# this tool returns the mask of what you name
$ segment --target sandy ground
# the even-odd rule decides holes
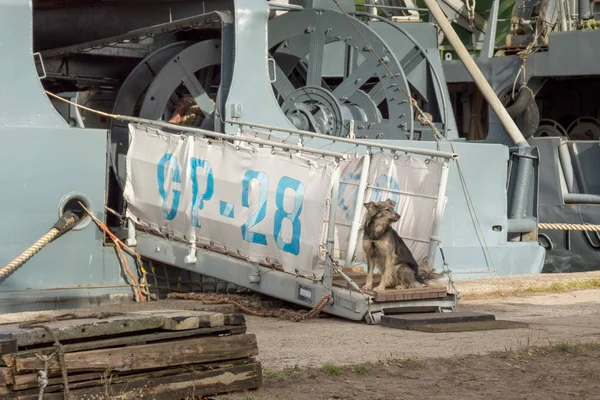
[[[458,310],[493,313],[497,319],[526,322],[530,328],[458,333],[428,333],[401,330],[348,321],[333,317],[316,319],[296,323],[279,319],[247,316],[248,332],[257,336],[261,361],[265,372],[265,387],[261,392],[252,394],[250,398],[269,400],[274,399],[347,399],[448,398],[455,395],[463,399],[488,398],[497,399],[529,399],[600,398],[600,289],[584,290],[550,294],[514,294],[524,288],[568,281],[587,281],[600,278],[600,272],[579,274],[555,274],[456,281],[465,299],[459,303]],[[183,300],[97,307],[77,312],[82,313],[117,310],[122,311],[159,308],[193,308],[197,302]],[[533,347],[553,346],[562,342],[591,346],[584,352],[544,351],[533,356],[517,357],[511,355]],[[0,323],[28,320],[40,314],[48,315],[66,313],[62,311],[0,315]],[[322,367],[327,364],[343,367],[341,373],[332,376]],[[352,364],[376,363],[361,373],[354,372]],[[242,394],[218,399],[243,399]]]
[[[332,318],[306,321],[299,323],[253,317],[247,317],[248,331],[257,335],[260,352],[259,358],[265,368],[276,370],[288,367],[319,367],[326,363],[333,363],[339,365],[373,362],[386,359],[412,358],[453,357],[474,354],[484,354],[496,351],[515,350],[527,344],[534,346],[546,346],[553,342],[563,340],[585,342],[600,341],[600,290],[587,290],[568,293],[482,300],[462,301],[456,310],[492,313],[499,319],[525,322],[529,324],[529,329],[514,329],[490,331],[447,333],[428,333],[401,330]]]

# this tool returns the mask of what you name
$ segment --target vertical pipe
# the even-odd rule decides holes
[[[561,31],[565,32],[566,30],[567,32],[567,18],[566,13],[565,0],[557,0],[559,1],[559,5],[561,22]]]
[[[363,205],[368,178],[370,165],[370,149],[367,149],[363,158],[363,162],[357,195],[353,219],[351,225],[351,229],[345,263],[346,266],[350,266],[355,253],[361,219]]]
[[[475,83],[480,90],[490,106],[494,111],[498,117],[510,138],[517,144],[527,144],[526,140],[490,85],[465,47],[441,9],[435,0],[424,0],[428,8],[448,40],[455,50],[468,72],[472,77]]]
[[[441,228],[443,214],[444,200],[446,191],[449,169],[449,164],[446,159],[442,164],[442,170],[439,183],[436,201],[434,218],[428,251],[427,261],[429,266],[433,267],[435,259],[436,251],[439,241],[439,235]]]
[[[331,194],[331,198],[329,210],[329,216],[326,248],[331,257],[326,257],[325,263],[324,282],[325,287],[331,291],[333,276],[333,270],[332,259],[334,259],[335,249],[335,225],[337,210],[339,188],[340,176],[340,166],[334,172],[332,178],[333,182]]]
[[[570,156],[567,141],[561,141],[558,147],[559,161],[564,174],[564,178],[566,185],[567,193],[574,193],[574,175],[571,157]]]
[[[498,18],[499,4],[500,0],[493,0],[492,6],[488,20],[487,26],[487,30],[485,34],[484,42],[483,47],[481,53],[481,58],[492,58],[494,53]]]
[[[511,207],[508,216],[509,219],[520,219],[524,218],[527,199],[529,192],[529,186],[533,172],[533,160],[528,157],[519,157],[517,163],[517,175],[515,181],[515,187]],[[523,154],[526,155],[526,151],[524,147],[519,147],[519,154]]]

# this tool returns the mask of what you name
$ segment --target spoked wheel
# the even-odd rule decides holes
[[[308,9],[300,12],[288,13],[274,19],[269,24],[269,50],[275,62],[275,66],[271,65],[271,73],[274,77],[273,88],[283,111],[296,128],[334,136],[348,136],[350,119],[355,121],[355,133],[357,137],[396,139],[404,139],[414,126],[413,110],[406,93],[411,94],[410,87],[399,61],[375,32],[356,18],[350,17],[352,23],[340,12]],[[345,44],[346,51],[353,54],[356,64],[343,80],[324,77],[323,71],[325,54],[330,45],[341,42]],[[345,58],[341,57],[335,71],[344,71]],[[370,51],[363,38],[375,49],[377,56]],[[392,73],[396,79],[392,78],[383,63]],[[397,87],[398,80],[402,88]]]

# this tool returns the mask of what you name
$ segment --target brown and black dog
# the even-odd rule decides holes
[[[428,265],[426,261],[419,266],[408,247],[391,225],[399,220],[401,216],[394,210],[396,204],[392,199],[380,202],[371,202],[363,204],[367,210],[363,234],[363,246],[366,254],[368,266],[368,273],[364,290],[372,290],[374,268],[377,266],[381,272],[381,281],[376,290],[381,292],[387,288],[416,288],[418,283],[425,287],[429,281],[441,278],[443,274],[437,273]]]

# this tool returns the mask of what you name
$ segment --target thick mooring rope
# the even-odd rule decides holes
[[[4,279],[11,274],[20,267],[37,253],[48,244],[57,237],[60,232],[58,228],[52,228],[32,245],[4,267],[0,271],[0,279]]]
[[[542,230],[562,230],[585,231],[600,231],[600,225],[592,224],[580,224],[558,223],[538,223],[538,228]]]

